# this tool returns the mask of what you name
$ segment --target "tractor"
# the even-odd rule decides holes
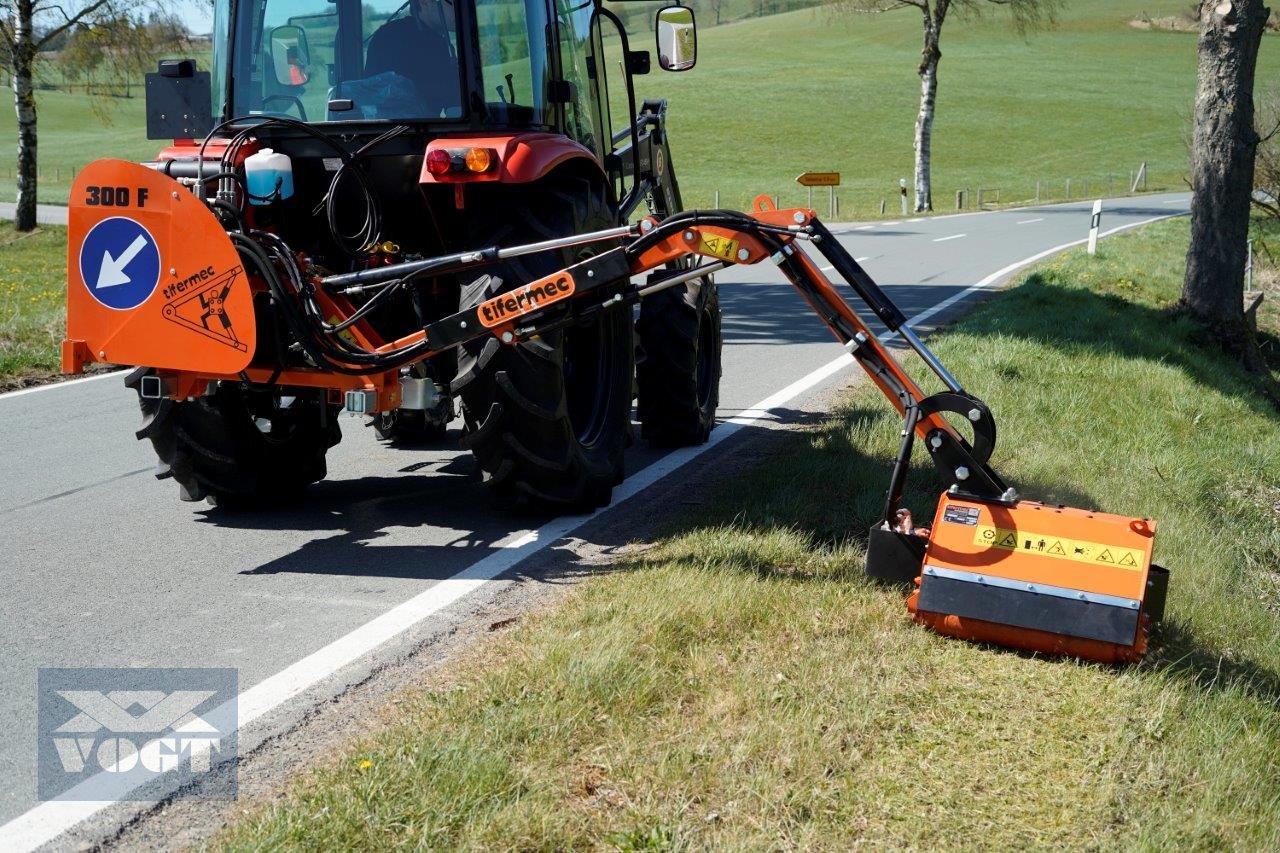
[[[484,246],[534,243],[625,224],[640,215],[667,216],[683,209],[667,135],[665,101],[636,102],[633,77],[651,71],[651,52],[635,48],[621,19],[598,0],[217,0],[210,71],[193,60],[167,60],[147,79],[148,138],[175,140],[147,166],[191,188],[230,232],[267,234],[292,248],[312,271],[351,273]],[[159,456],[159,477],[175,479],[183,500],[255,506],[298,492],[326,475],[325,452],[339,441],[342,410],[363,415],[381,439],[394,445],[441,441],[456,414],[490,492],[502,506],[581,511],[607,504],[624,475],[624,450],[633,439],[633,401],[643,440],[664,448],[702,443],[714,424],[720,374],[721,322],[715,282],[709,275],[670,289],[639,307],[619,306],[509,348],[492,339],[406,363],[370,362],[364,378],[324,374],[265,288],[254,289],[255,345],[247,364],[267,370],[266,382],[237,370],[238,379],[212,381],[181,401],[156,394],[174,363],[146,362],[127,381],[140,395],[143,429]],[[414,275],[393,287],[352,286],[334,294],[334,339],[377,346],[602,250],[597,244],[494,259],[484,269]],[[203,294],[169,309],[217,343],[223,294],[208,288],[198,269],[161,276],[173,294]],[[696,47],[692,10],[677,6],[658,11],[655,26],[660,68],[680,72],[693,67]],[[78,185],[71,205],[123,207],[139,204],[107,183]]]

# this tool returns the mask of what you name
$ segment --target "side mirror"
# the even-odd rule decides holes
[[[682,6],[671,6],[661,9],[656,16],[656,28],[659,65],[663,70],[679,72],[692,69],[696,63],[697,46],[696,27],[693,9]]]
[[[295,87],[305,85],[309,80],[310,55],[306,34],[302,28],[294,25],[283,25],[272,29],[269,39],[271,59],[277,83],[282,86]]]

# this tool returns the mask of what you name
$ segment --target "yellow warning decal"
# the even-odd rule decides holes
[[[1059,536],[1011,530],[985,525],[975,527],[974,543],[986,547],[1023,552],[1095,565],[1104,565],[1133,570],[1141,570],[1143,566],[1143,555],[1141,551],[1129,548],[1101,543],[1071,539]]]
[[[739,241],[726,237],[705,233],[700,235],[699,253],[730,261],[737,261],[737,253],[739,246]]]
[[[359,342],[350,328],[346,328],[337,334],[349,343],[353,345],[359,346]],[[335,314],[328,317],[327,322],[331,325],[339,325],[343,320]]]

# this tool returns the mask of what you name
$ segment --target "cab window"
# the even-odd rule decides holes
[[[481,62],[483,96],[489,120],[504,125],[544,125],[550,123],[546,112],[546,96],[550,74],[547,35],[549,26],[544,0],[476,0],[475,5]]]
[[[309,121],[390,120],[457,118],[463,113],[457,50],[457,10],[452,0],[252,0],[239,8],[247,15],[237,28],[234,55],[238,69],[234,77],[234,109],[241,114],[278,114]]]

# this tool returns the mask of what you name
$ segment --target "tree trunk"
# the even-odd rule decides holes
[[[918,70],[921,80],[921,97],[914,138],[915,165],[914,180],[914,210],[918,213],[932,210],[931,177],[931,150],[932,130],[936,103],[937,81],[937,70],[941,57],[939,45],[941,27],[949,3],[940,2],[935,5],[932,15],[927,5],[923,10],[924,43],[921,60]]]
[[[33,0],[18,0],[15,31],[16,43],[12,58],[13,66],[12,86],[18,129],[18,142],[16,180],[18,193],[15,226],[20,231],[31,231],[36,227],[37,161],[37,117],[34,90],[35,41],[32,23]]]
[[[1260,41],[1269,12],[1260,0],[1205,0],[1201,4],[1201,27],[1198,45],[1199,64],[1191,158],[1191,235],[1181,305],[1204,325],[1222,347],[1250,369],[1259,369],[1262,362],[1243,315],[1243,282],[1256,147],[1259,140],[1254,127],[1253,81]]]

